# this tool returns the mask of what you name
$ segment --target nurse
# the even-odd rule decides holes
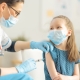
[[[8,28],[14,26],[18,21],[18,16],[20,13],[22,9],[24,2],[24,0],[0,0],[0,55],[3,55],[2,49],[3,51],[3,49],[7,51],[14,52],[22,50],[31,48],[34,49],[39,49],[45,52],[48,52],[49,48],[51,49],[53,47],[49,46],[48,42],[43,42],[45,41],[41,42],[37,42],[31,41],[32,42],[17,41],[11,41],[11,40],[8,36],[3,30],[1,26],[7,27]],[[32,59],[30,59],[26,61],[19,65],[15,67],[8,68],[4,68],[0,67],[0,80],[15,80],[13,79],[18,80],[33,80],[30,76],[26,74],[28,72],[36,68],[36,62]]]

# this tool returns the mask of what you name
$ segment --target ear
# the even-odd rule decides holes
[[[4,1],[1,5],[0,3],[0,12],[3,12],[7,6],[7,5]]]
[[[72,32],[72,30],[68,30],[68,34],[66,35],[71,36]]]

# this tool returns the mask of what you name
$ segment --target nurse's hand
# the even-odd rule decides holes
[[[50,52],[48,51],[51,50],[52,51],[53,50],[53,46],[50,42],[46,41],[39,42],[31,41],[30,44],[30,48],[33,49],[39,49],[46,53]]]
[[[21,64],[17,66],[16,67],[17,71],[20,73],[26,73],[31,71],[35,69],[36,69],[36,64],[35,60],[31,58],[31,59],[26,60],[26,61]]]

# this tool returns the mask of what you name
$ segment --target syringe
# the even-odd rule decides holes
[[[45,60],[43,59],[45,58],[36,60],[36,62],[39,62]]]

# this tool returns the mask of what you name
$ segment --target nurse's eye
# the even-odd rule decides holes
[[[51,30],[53,30],[52,26],[50,29]]]
[[[12,7],[10,6],[11,9],[15,11],[16,16],[15,16],[16,18],[19,14],[20,16],[20,11],[18,11]]]

